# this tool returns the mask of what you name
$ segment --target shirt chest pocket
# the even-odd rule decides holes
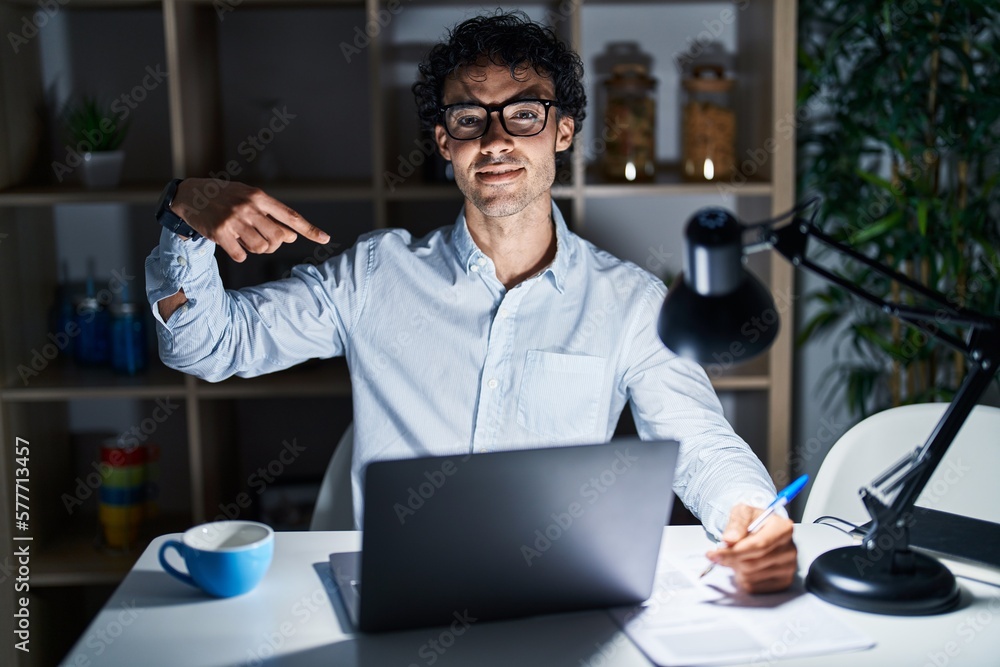
[[[517,420],[519,425],[555,444],[580,440],[582,436],[593,437],[599,411],[599,402],[602,395],[606,359],[592,356],[556,353],[530,349],[527,354],[518,399]]]

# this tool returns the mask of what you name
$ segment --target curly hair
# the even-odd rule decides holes
[[[581,59],[560,40],[553,29],[535,23],[522,11],[504,12],[498,9],[497,14],[480,16],[466,20],[450,31],[446,41],[434,46],[419,67],[421,78],[412,87],[422,128],[432,134],[439,120],[445,80],[460,67],[474,64],[486,58],[493,64],[509,67],[512,76],[517,80],[526,67],[532,67],[539,75],[551,77],[554,82],[558,113],[573,118],[575,133],[580,131],[585,115],[586,96],[583,84],[583,65]]]

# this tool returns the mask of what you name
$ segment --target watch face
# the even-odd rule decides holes
[[[165,211],[174,197],[180,181],[177,178],[168,183],[161,195],[158,205],[158,215]]]

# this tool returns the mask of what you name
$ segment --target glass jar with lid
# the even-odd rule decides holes
[[[655,94],[656,80],[649,75],[647,67],[640,63],[622,63],[614,66],[611,77],[605,81],[607,92],[607,103],[605,117],[605,134],[606,148],[603,160],[603,173],[608,180],[625,181],[647,181],[652,179],[655,173],[655,133],[656,111]]]
[[[696,181],[715,181],[731,178],[735,165],[735,114],[732,104],[733,79],[726,76],[721,65],[702,64],[692,68],[690,76],[685,77],[682,84],[685,95],[682,126],[682,165],[685,178]]]

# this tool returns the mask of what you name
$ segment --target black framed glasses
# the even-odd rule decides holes
[[[461,103],[444,106],[440,110],[443,124],[449,136],[457,140],[473,140],[485,136],[490,126],[493,112],[498,112],[501,125],[509,135],[517,137],[531,137],[545,130],[549,108],[558,103],[554,100],[534,99],[520,99],[496,106],[485,106],[469,103]]]

